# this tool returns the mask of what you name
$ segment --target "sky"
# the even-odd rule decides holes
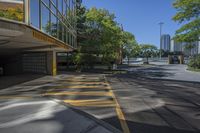
[[[159,37],[160,39],[160,31],[159,22],[163,22],[164,23],[163,28],[163,34],[168,34],[172,37],[174,36],[175,32],[180,26],[180,25],[172,20],[172,17],[176,14],[176,10],[173,8],[172,4],[174,0],[83,0],[83,5],[84,5],[88,8],[95,7],[100,8],[104,8],[115,14],[117,22],[123,25],[124,30],[130,32],[134,34],[138,43],[142,44],[146,43],[156,45],[159,49],[160,42]]]

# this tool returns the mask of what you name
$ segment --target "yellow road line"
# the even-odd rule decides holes
[[[116,108],[115,109],[118,116],[118,118],[119,120],[124,133],[130,133],[130,131],[126,121],[125,117],[121,108],[116,98],[116,96],[115,96],[111,86],[110,85],[106,79],[106,77],[104,77],[109,89],[112,93],[113,95],[112,96],[115,102],[116,106]]]
[[[83,106],[88,107],[86,106],[93,107],[114,107],[116,106],[114,102],[115,101],[107,100],[97,99],[93,99],[91,100],[64,100],[64,102],[70,104],[74,106]]]
[[[53,89],[53,90],[56,89],[107,89],[107,86],[93,86],[79,85],[73,85],[75,86],[72,85],[70,86],[57,86],[51,87],[48,89],[52,90]],[[51,89],[51,88],[52,88],[52,89]]]
[[[87,96],[112,96],[112,93],[110,92],[102,92],[94,91],[90,91],[88,92],[51,92],[43,94],[45,96],[51,96],[55,95],[53,96],[67,95],[72,95]]]
[[[88,82],[94,82],[98,83],[99,82],[103,82],[99,80],[91,80],[93,79],[89,80],[81,80],[73,79],[75,80],[72,79],[68,80],[67,78],[65,81],[70,82],[79,82],[83,83]]]
[[[0,96],[0,99],[31,99],[33,97],[27,96],[16,96],[12,95],[14,96]]]
[[[83,84],[84,83],[84,85],[105,85],[105,83],[104,82],[70,82],[69,85],[76,84],[74,85],[79,84]]]

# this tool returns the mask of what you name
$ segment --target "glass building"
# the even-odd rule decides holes
[[[17,20],[18,21],[22,21],[27,24],[61,41],[66,44],[70,45],[71,47],[76,48],[77,46],[76,37],[77,39],[76,26],[76,11],[77,7],[80,3],[80,0],[1,0],[0,3],[0,10],[4,10],[4,13],[7,12],[10,14],[10,10],[14,11],[16,15],[14,16],[10,16],[9,19]],[[2,16],[0,15],[0,17],[4,17]],[[9,15],[5,15],[6,17]]]
[[[165,34],[161,36],[161,49],[165,51],[170,51],[170,41],[171,43],[170,35],[166,34]]]
[[[76,49],[77,47],[76,15],[77,9],[81,4],[81,0],[0,0],[0,61],[0,69],[3,69],[3,75],[15,74],[24,73],[41,73],[45,74],[56,75],[57,71],[57,66],[59,66],[59,53],[65,53],[70,52]]]
[[[76,38],[76,3],[77,5],[76,0],[29,0],[30,12],[30,16],[29,21],[30,25],[60,40],[65,43],[70,45],[75,48],[77,47]]]

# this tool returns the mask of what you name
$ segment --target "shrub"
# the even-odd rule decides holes
[[[196,69],[200,69],[200,54],[198,55],[197,55],[191,58],[188,64],[189,67]]]

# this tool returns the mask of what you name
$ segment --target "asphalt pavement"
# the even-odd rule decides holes
[[[162,79],[160,80],[145,78],[145,75],[135,73],[128,74],[121,74],[111,75],[107,77],[113,89],[113,91],[118,100],[126,119],[129,129],[131,133],[200,133],[200,92],[199,83],[183,82]]]
[[[31,120],[31,125],[28,124],[30,128],[37,127],[36,125],[40,123],[40,121],[46,121],[40,125],[38,130],[34,129],[29,132],[32,132],[47,132],[54,128],[56,129],[51,131],[56,133],[67,132],[72,133],[97,132],[88,129],[95,129],[103,126],[98,124],[87,125],[87,120],[85,116],[91,116],[104,123],[106,123],[106,127],[111,127],[106,130],[99,130],[98,132],[104,133],[110,132],[117,133],[121,131],[129,133],[127,125],[124,120],[124,116],[118,103],[112,91],[103,74],[95,74],[69,73],[65,74],[62,74],[54,77],[46,76],[27,82],[6,88],[0,90],[0,101],[2,108],[6,108],[6,110],[0,110],[0,116],[4,118],[0,120],[1,125],[6,125],[7,121],[12,124],[12,118],[17,120],[15,121],[23,121],[26,123],[26,116],[31,117],[29,118],[34,120],[33,124]],[[68,110],[63,111],[59,112],[59,107],[58,105],[53,108],[45,109],[48,110],[57,111],[47,118],[43,119],[35,118],[35,114],[32,114],[32,111],[39,113],[44,109],[39,106],[44,106],[51,107],[51,104],[47,104],[43,103],[42,105],[35,106],[34,102],[30,102],[29,106],[21,106],[26,103],[17,103],[18,106],[15,108],[9,108],[17,104],[8,101],[23,100],[29,102],[30,100],[44,102],[39,100],[44,99],[55,99],[61,102],[67,107],[71,107],[86,113],[82,114],[84,118],[74,116],[73,113],[68,113]],[[11,132],[15,130],[21,133],[28,132],[27,124],[21,124],[16,126],[11,124],[11,127],[7,128],[4,126],[0,126],[0,132],[3,133]],[[42,114],[46,116],[46,113],[42,113],[39,117],[43,117]],[[55,122],[58,125],[53,126],[51,125]],[[49,129],[44,129],[44,131],[42,127],[49,127]],[[28,115],[25,114],[30,111]],[[23,119],[19,117],[24,116]],[[109,119],[110,117],[115,119]]]
[[[16,98],[7,100],[3,99],[0,100],[0,132],[3,133],[121,133],[107,124],[102,122],[101,121],[82,112],[76,110],[72,108],[59,103],[59,101],[51,100],[42,98],[42,99],[36,98],[38,99],[33,99],[29,98],[29,99]]]
[[[131,67],[127,69],[126,70],[130,73],[131,73],[135,75],[142,76],[146,78],[157,79],[161,79],[177,81],[194,82],[199,82],[200,84],[200,72],[194,72],[187,70],[187,65],[173,64],[170,65],[165,63],[161,64],[159,64],[155,62],[151,62],[152,65],[147,66],[141,65],[137,67]]]
[[[0,132],[13,132],[19,130],[20,133],[27,132],[28,128],[33,132],[42,132],[41,129],[45,129],[44,132],[55,132],[59,133],[66,132],[88,132],[83,128],[90,129],[94,129],[92,125],[88,127],[85,123],[89,122],[96,123],[96,121],[101,121],[100,125],[102,133],[108,129],[112,132],[137,133],[200,133],[200,88],[199,90],[200,83],[188,81],[186,82],[180,81],[176,79],[170,80],[163,77],[167,77],[161,66],[151,66],[149,67],[139,67],[138,68],[125,74],[112,74],[108,75],[92,73],[67,73],[58,75],[54,77],[46,76],[33,80],[6,88],[0,90],[0,117],[4,119],[0,119]],[[77,117],[72,117],[73,109],[77,110],[76,115],[79,114]],[[165,66],[169,70],[176,74],[173,68],[171,71],[169,66]],[[68,130],[74,126],[77,130]],[[38,130],[32,128],[38,125]],[[151,78],[148,76],[155,77],[161,77],[159,78]],[[28,105],[25,109],[22,105]],[[20,123],[17,127],[15,123]],[[55,102],[54,100],[58,100],[60,102]],[[77,113],[80,111],[85,113]],[[72,123],[73,119],[75,124]]]

